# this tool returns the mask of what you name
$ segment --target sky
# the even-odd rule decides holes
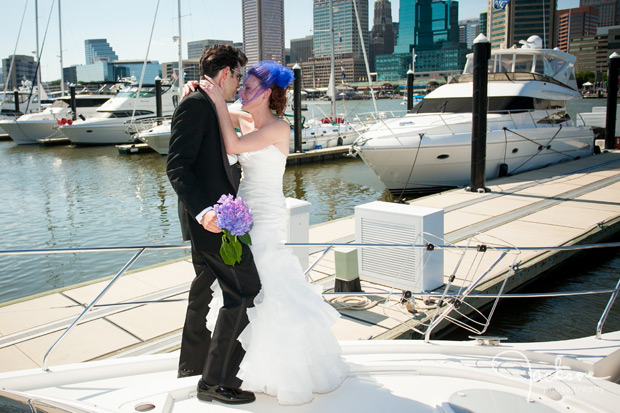
[[[61,1],[62,43],[63,67],[85,63],[84,39],[105,38],[121,60],[143,60],[147,58],[161,62],[178,61],[178,45],[172,38],[178,35],[178,0],[38,0],[39,41],[41,53],[41,73],[44,81],[60,79],[60,60],[58,2]],[[242,41],[242,23],[241,0],[181,0],[181,9],[183,56],[187,59],[187,42],[206,39]],[[0,0],[0,8],[3,18],[0,27],[0,58],[4,59],[13,54],[33,55],[36,49],[35,0]],[[284,0],[285,47],[289,47],[290,39],[302,38],[312,33],[312,0]],[[460,0],[459,5],[459,20],[477,16],[486,8],[487,0]],[[393,21],[398,21],[399,2],[413,0],[391,0]],[[579,0],[559,0],[558,8],[578,7]],[[374,0],[369,0],[369,26],[371,22],[374,10]]]

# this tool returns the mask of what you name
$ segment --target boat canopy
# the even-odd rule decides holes
[[[520,48],[500,49],[493,49],[489,61],[489,73],[529,73],[542,75],[560,82],[576,90],[577,86],[574,73],[574,66],[576,61],[576,57],[570,54],[554,49],[539,49],[527,47]],[[463,74],[473,74],[473,54],[468,54],[466,63]]]

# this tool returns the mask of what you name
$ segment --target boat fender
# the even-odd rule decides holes
[[[499,166],[499,177],[503,177],[508,175],[508,165],[505,163],[501,163]]]
[[[337,144],[338,146],[342,146],[343,144],[343,139],[342,137],[338,137]]]

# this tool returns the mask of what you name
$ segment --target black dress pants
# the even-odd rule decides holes
[[[188,304],[182,338],[179,368],[202,373],[203,381],[208,385],[217,385],[236,388],[241,386],[241,381],[236,376],[245,352],[237,339],[248,323],[247,308],[254,306],[253,302],[261,287],[259,277],[249,247],[243,244],[242,261],[233,267],[223,262],[218,253],[198,251],[192,244],[192,260],[196,274],[189,291]],[[206,317],[212,297],[211,284],[217,279],[222,290],[224,302],[223,306],[219,311],[217,323],[212,334],[206,329]]]

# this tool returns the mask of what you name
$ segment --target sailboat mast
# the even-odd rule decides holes
[[[335,104],[336,97],[335,90],[335,66],[334,43],[334,36],[333,13],[333,0],[329,0],[329,9],[330,41],[331,48],[330,59],[330,79],[334,79],[328,85],[328,95],[330,95],[331,103],[331,113],[332,121],[336,121]]]
[[[182,51],[182,35],[181,12],[181,0],[178,0],[178,60],[179,58],[178,65],[178,83],[179,103],[182,98],[183,94],[183,90],[184,78],[183,72]]]
[[[38,86],[38,99],[40,105],[42,97],[41,72],[40,58],[39,41],[38,15],[38,0],[35,0],[35,19],[36,41],[36,55],[38,68],[37,73],[37,79],[36,79]]]
[[[64,85],[64,81],[63,60],[62,37],[61,11],[61,0],[58,0],[58,8],[59,30],[59,42],[60,56],[59,54],[60,60],[60,72],[61,78],[60,82],[61,92],[61,96],[64,96],[65,92]]]
[[[358,11],[356,3],[356,0],[352,1],[354,7],[359,35],[366,69],[371,95],[375,111],[375,113],[378,113],[374,92],[373,84],[370,72],[368,60],[366,52],[364,39]]]

